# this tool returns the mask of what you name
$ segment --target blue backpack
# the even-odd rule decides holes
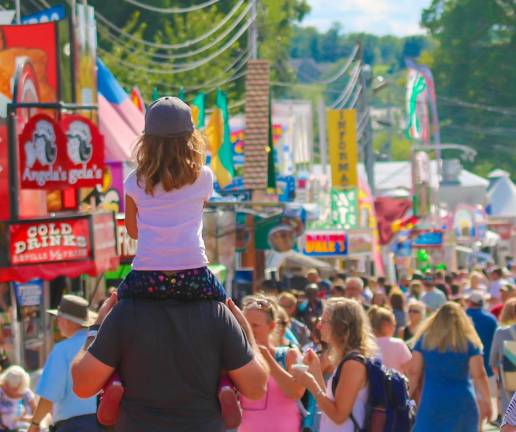
[[[367,370],[369,394],[366,409],[366,422],[362,429],[351,413],[350,418],[353,423],[355,432],[410,432],[414,424],[416,411],[416,406],[414,401],[410,399],[408,389],[408,382],[405,376],[394,370],[385,367],[379,359],[367,358],[356,352],[348,353],[338,366],[332,381],[332,389],[335,394],[343,364],[349,360],[355,360],[365,365]]]

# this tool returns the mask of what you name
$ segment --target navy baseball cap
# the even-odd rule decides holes
[[[193,132],[195,128],[193,123],[191,110],[189,106],[177,97],[166,96],[160,98],[155,101],[147,108],[145,116],[145,123],[144,134],[162,137],[177,137],[189,134]]]

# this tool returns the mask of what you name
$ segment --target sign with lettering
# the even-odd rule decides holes
[[[19,306],[24,307],[40,306],[43,296],[43,280],[39,279],[34,279],[30,281],[25,283],[14,283],[16,298]]]
[[[79,115],[71,115],[63,118],[61,122],[61,126],[66,136],[66,152],[70,165],[68,171],[68,184],[72,187],[94,187],[99,184],[103,184],[104,158],[104,140],[94,123],[87,118]]]
[[[54,262],[75,261],[88,259],[91,255],[90,226],[88,216],[74,219],[35,221],[28,223],[13,224],[9,226],[9,256],[11,265],[36,264]]]
[[[356,188],[352,188],[347,190],[339,190],[332,188],[331,193],[331,210],[332,228],[338,228],[347,230],[358,228],[358,192]]]
[[[347,256],[348,252],[348,245],[346,233],[342,231],[309,231],[305,234],[304,243],[304,247],[303,251],[305,255],[316,257],[330,257]]]
[[[117,219],[117,236],[118,254],[122,261],[132,260],[136,254],[137,244],[137,240],[132,239],[127,232],[124,219]]]
[[[328,141],[332,178],[332,186],[345,188],[358,186],[358,176],[357,169],[358,157],[357,134],[357,119],[356,110],[328,110],[327,115],[328,137]]]
[[[93,187],[103,182],[104,157],[104,140],[95,125],[85,117],[76,115],[65,117],[60,124],[46,114],[36,114],[28,121],[20,135],[19,140],[20,168],[20,188],[25,189],[60,189],[74,187]]]

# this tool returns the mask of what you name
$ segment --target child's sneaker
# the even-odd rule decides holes
[[[224,423],[226,429],[235,429],[240,426],[242,419],[242,412],[238,398],[236,393],[234,389],[228,386],[223,386],[220,390],[218,396],[221,408],[221,412]]]
[[[120,404],[125,390],[119,376],[115,373],[105,385],[100,396],[100,402],[97,411],[97,419],[100,424],[106,426],[114,426],[119,416]]]

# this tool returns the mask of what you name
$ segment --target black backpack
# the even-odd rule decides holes
[[[406,377],[393,369],[386,368],[379,359],[367,358],[356,352],[351,352],[345,356],[337,368],[332,381],[332,389],[334,396],[343,364],[350,359],[358,361],[366,366],[368,382],[369,394],[366,409],[366,423],[362,429],[351,413],[350,418],[353,423],[355,432],[410,432],[414,424],[416,411],[416,403],[410,399],[408,389],[408,381]]]

